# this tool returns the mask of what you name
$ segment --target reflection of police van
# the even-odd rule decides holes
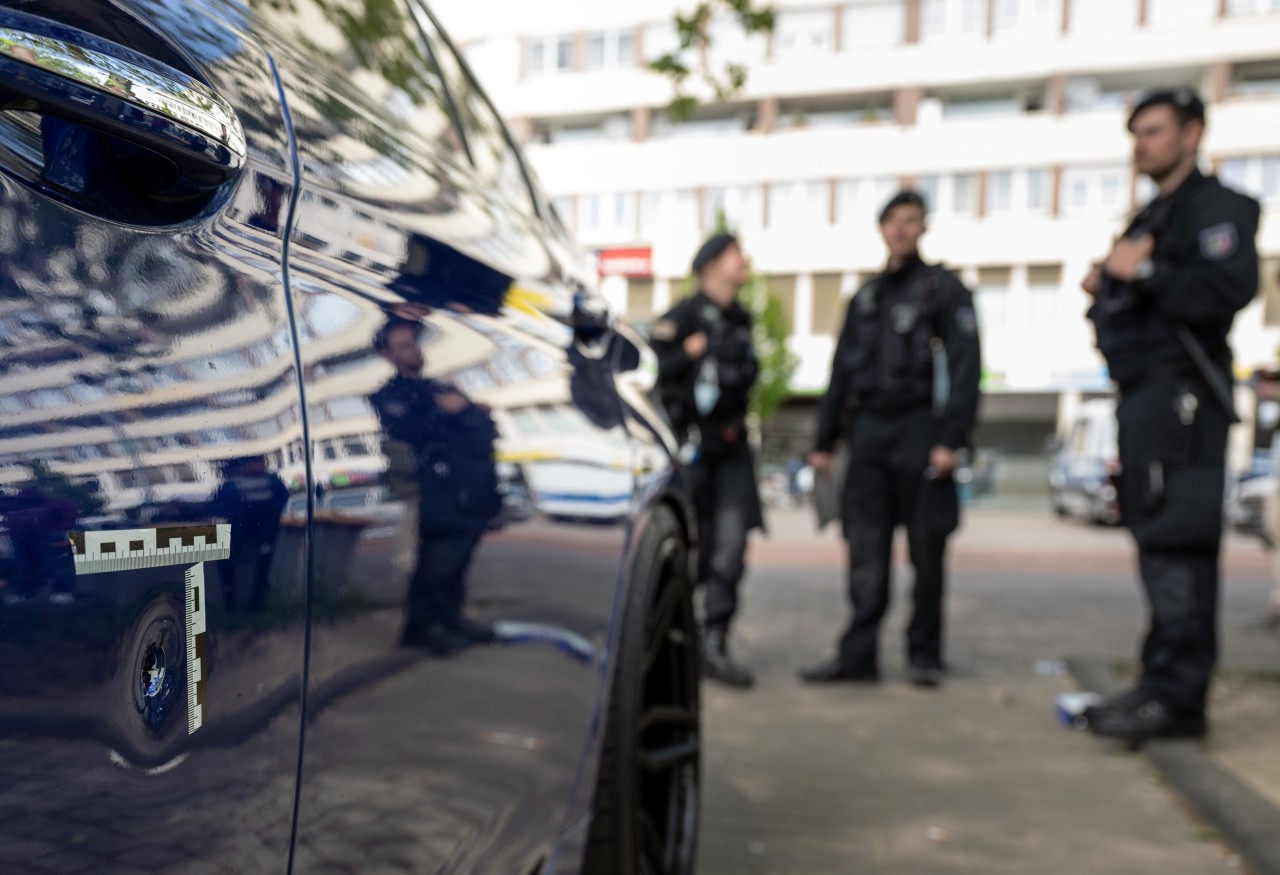
[[[1049,476],[1050,498],[1053,509],[1059,516],[1081,518],[1092,522],[1113,525],[1119,522],[1120,517],[1115,477],[1119,470],[1115,399],[1106,398],[1087,401],[1082,405],[1054,459]]]
[[[585,519],[611,521],[625,517],[631,510],[633,483],[630,473],[626,469],[585,464],[563,459],[550,459],[528,463],[524,466],[533,503],[540,512],[557,519]]]

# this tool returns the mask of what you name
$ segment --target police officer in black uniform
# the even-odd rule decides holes
[[[1198,150],[1205,127],[1205,106],[1190,89],[1153,93],[1136,105],[1128,124],[1135,141],[1135,167],[1158,185],[1158,196],[1139,213],[1105,260],[1085,279],[1084,288],[1095,299],[1088,315],[1095,325],[1097,344],[1119,389],[1120,502],[1122,515],[1138,546],[1139,568],[1151,611],[1150,627],[1142,652],[1142,676],[1134,689],[1086,711],[1090,728],[1100,735],[1137,742],[1153,737],[1202,737],[1207,730],[1206,701],[1216,657],[1216,623],[1226,441],[1232,410],[1232,353],[1227,341],[1235,313],[1251,302],[1258,288],[1258,261],[1255,244],[1260,212],[1258,202],[1226,188],[1198,170]]]
[[[402,644],[446,655],[472,644],[494,641],[494,629],[467,619],[463,611],[467,570],[480,539],[501,508],[494,459],[497,432],[488,411],[445,383],[422,376],[424,361],[420,345],[421,324],[394,317],[375,337],[375,347],[396,369],[396,375],[369,398],[381,421],[388,445],[409,449],[408,474],[417,481],[418,554],[408,593]]]
[[[658,391],[681,440],[693,473],[700,534],[699,577],[705,588],[703,640],[703,675],[735,687],[751,687],[753,675],[729,656],[728,641],[730,626],[736,612],[749,530],[764,526],[746,425],[750,391],[757,377],[757,360],[752,341],[752,316],[735,299],[748,279],[749,265],[736,238],[724,232],[711,237],[699,250],[691,266],[699,284],[696,293],[673,308],[654,326],[650,340],[659,360]]]
[[[953,478],[959,452],[968,445],[979,398],[980,352],[972,295],[952,272],[923,262],[916,246],[925,229],[926,207],[920,194],[904,190],[889,201],[880,215],[880,229],[890,254],[886,270],[861,288],[851,300],[835,353],[829,387],[821,403],[815,450],[809,458],[816,471],[831,472],[834,447],[842,432],[848,444],[849,463],[842,504],[845,536],[849,546],[849,589],[854,614],[834,659],[800,672],[808,682],[879,681],[878,630],[890,599],[891,547],[896,527],[907,528],[910,557],[915,571],[914,614],[906,637],[911,681],[932,688],[942,681],[944,555],[947,538],[958,524],[958,499]]]

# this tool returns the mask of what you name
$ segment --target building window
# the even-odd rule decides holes
[[[953,181],[952,204],[952,213],[959,215],[974,215],[977,210],[977,174],[967,173],[969,174],[957,174]]]
[[[1228,0],[1227,9],[1228,16],[1236,17],[1263,16],[1280,13],[1280,0]]]
[[[574,198],[566,196],[562,196],[554,199],[552,203],[553,210],[559,218],[562,225],[571,230],[576,229],[576,215],[575,202]]]
[[[524,72],[526,76],[540,75],[545,72],[546,60],[546,44],[544,38],[534,38],[524,40]]]
[[[585,42],[584,68],[588,70],[615,69],[635,66],[635,43],[634,34],[631,30],[619,31],[595,32],[587,35]]]
[[[617,39],[617,48],[616,65],[620,68],[632,67],[636,64],[635,41],[635,33],[628,30],[619,33]]]
[[[728,188],[709,188],[704,190],[702,196],[702,207],[701,228],[707,232],[711,231],[722,218],[729,228],[734,231],[740,231],[744,228],[757,228],[762,226],[763,190],[761,186],[739,186]]]
[[[646,192],[641,195],[639,207],[639,229],[642,239],[653,240],[675,233],[692,235],[700,232],[699,221],[701,217],[698,211],[698,196],[696,191],[686,189],[679,191]]]
[[[579,197],[579,220],[580,228],[583,233],[604,232],[629,237],[633,236],[635,201],[634,195],[622,192],[585,194]]]
[[[1280,95],[1280,60],[1263,62],[1241,63],[1233,66],[1231,83],[1228,89],[1228,95],[1232,97],[1275,96]]]
[[[846,51],[899,45],[903,42],[905,31],[905,4],[897,0],[882,2],[848,5],[843,8],[841,43],[842,49]]]
[[[939,37],[944,33],[946,22],[946,0],[924,0],[921,9],[921,16],[920,35],[922,40]]]
[[[978,36],[985,33],[986,25],[986,0],[924,0],[921,9],[921,37],[922,41],[961,35]]]
[[[1031,98],[1016,94],[990,94],[981,96],[947,97],[942,100],[942,114],[944,118],[957,118],[984,116],[1015,115],[1033,108],[1040,109],[1044,100],[1039,97]]]
[[[878,178],[842,180],[837,183],[835,194],[835,217],[838,224],[868,226],[876,223],[880,211],[892,196],[897,193],[899,186],[898,179],[891,177],[876,177]]]
[[[1218,175],[1225,185],[1243,192],[1269,204],[1280,202],[1280,155],[1232,158],[1222,161]]]
[[[1146,0],[1147,5],[1146,18],[1147,27],[1162,30],[1174,30],[1195,28],[1210,25],[1216,19],[1219,6],[1218,0]]]
[[[830,214],[830,185],[825,181],[810,181],[777,184],[771,188],[770,225],[781,223],[785,225],[811,225],[828,223]]]
[[[652,279],[640,278],[629,278],[627,282],[626,303],[626,311],[629,316],[643,319],[654,314],[654,283]]]
[[[574,39],[570,36],[560,36],[556,42],[556,71],[563,72],[571,71],[574,67],[573,55],[574,55],[573,47]]]
[[[606,33],[594,33],[587,36],[586,43],[585,68],[589,70],[595,70],[604,68],[606,64]]]
[[[654,119],[651,134],[652,138],[667,137],[709,136],[745,132],[749,126],[747,113],[711,110],[701,116],[674,122],[664,113],[657,115]]]
[[[1269,326],[1280,325],[1280,259],[1269,258],[1263,260],[1260,266],[1260,296],[1263,302],[1263,315],[1264,325]]]
[[[1040,212],[1050,209],[1052,197],[1052,171],[1045,169],[1032,169],[1027,172],[1027,206],[1029,211]]]
[[[1129,170],[1124,167],[1078,167],[1065,169],[1062,179],[1062,204],[1064,212],[1074,213],[1098,210],[1114,212],[1128,207]]]
[[[1067,112],[1076,112],[1124,108],[1128,102],[1130,97],[1137,89],[1108,85],[1104,85],[1100,80],[1090,77],[1074,77],[1068,81],[1065,90],[1065,107]]]
[[[929,175],[918,178],[915,182],[914,188],[924,199],[927,214],[931,214],[937,210],[940,202],[940,177],[936,175]]]
[[[1028,280],[1029,300],[1028,315],[1030,326],[1037,328],[1049,327],[1056,324],[1056,309],[1058,297],[1062,287],[1063,268],[1059,263],[1050,265],[1032,265],[1028,267]]]
[[[524,73],[528,76],[569,72],[575,70],[575,39],[573,35],[556,35],[527,38],[524,42]],[[591,38],[588,38],[588,55],[591,49]]]
[[[1139,13],[1139,0],[1072,0],[1069,25],[1072,36],[1088,37],[1129,32],[1137,27]]]
[[[1013,30],[1017,29],[1021,21],[1022,11],[1022,3],[1018,0],[994,0],[992,28],[997,32]]]
[[[1008,307],[1012,272],[1011,267],[980,267],[978,273],[978,286],[975,296],[975,304],[980,325],[985,332],[1006,327],[1008,322]]]
[[[828,9],[782,12],[778,17],[774,37],[774,48],[776,56],[799,55],[808,55],[815,52],[831,51],[834,45],[834,17]]]
[[[811,334],[817,336],[835,336],[842,328],[845,304],[842,295],[843,277],[839,274],[815,274],[813,278],[813,293]],[[795,333],[799,333],[798,325]]]
[[[988,213],[1000,213],[1009,212],[1013,207],[1013,187],[1014,175],[1012,171],[995,171],[988,174],[986,182],[986,209]]]

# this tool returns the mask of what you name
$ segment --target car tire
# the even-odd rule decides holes
[[[653,515],[641,538],[623,617],[595,795],[593,816],[583,870],[588,875],[691,875],[696,846],[700,777],[700,717],[698,635],[688,571],[688,546],[682,528],[671,509],[661,506]]]
[[[122,655],[112,684],[112,693],[105,703],[108,710],[105,722],[114,749],[126,762],[139,767],[154,767],[167,762],[188,747],[187,700],[187,673],[184,605],[176,596],[167,593],[154,596],[138,616],[123,639]]]
[[[1061,493],[1056,492],[1051,492],[1050,499],[1053,511],[1056,517],[1063,519],[1068,518],[1070,514],[1067,508],[1063,505]]]

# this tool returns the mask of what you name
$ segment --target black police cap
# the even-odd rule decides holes
[[[928,209],[923,196],[914,190],[903,190],[891,198],[882,209],[879,215],[879,221],[882,225],[887,219],[893,210],[900,206],[908,205],[917,207],[927,215]]]
[[[692,270],[694,274],[700,274],[704,268],[722,255],[730,246],[739,244],[737,238],[729,233],[722,232],[711,236],[700,248],[692,261]]]
[[[1135,120],[1144,111],[1155,106],[1164,105],[1172,106],[1183,124],[1192,121],[1206,122],[1205,105],[1193,88],[1179,88],[1151,92],[1143,96],[1133,110],[1128,121],[1128,127],[1131,131]]]

